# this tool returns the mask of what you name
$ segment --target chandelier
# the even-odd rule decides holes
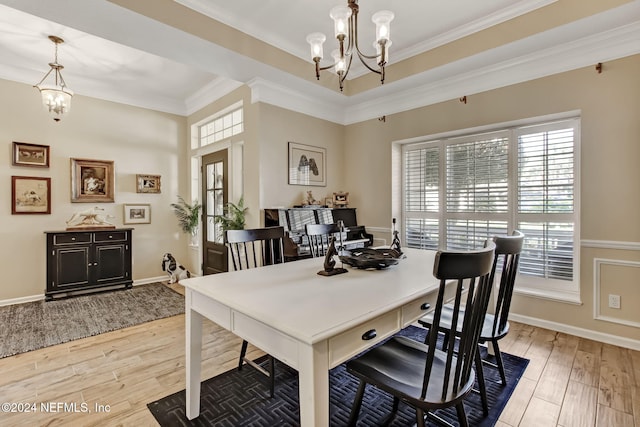
[[[356,54],[365,67],[381,76],[381,85],[385,81],[385,66],[388,61],[388,50],[392,43],[390,39],[390,23],[394,17],[394,13],[386,10],[378,11],[372,16],[372,20],[376,25],[376,39],[374,43],[376,54],[372,55],[365,55],[360,49],[358,39],[358,16],[359,8],[357,0],[348,0],[348,6],[337,6],[331,9],[330,16],[334,21],[334,30],[335,36],[339,43],[339,48],[331,53],[335,63],[321,68],[320,63],[323,57],[323,44],[326,39],[325,35],[317,32],[309,34],[306,39],[311,48],[311,57],[315,64],[316,74],[317,79],[320,80],[320,72],[334,67],[339,79],[339,87],[342,92],[346,77],[350,69],[354,54]],[[369,64],[373,59],[379,68],[377,70]]]
[[[68,89],[60,71],[65,67],[58,63],[58,45],[64,43],[64,39],[51,35],[47,37],[55,44],[55,55],[54,62],[49,63],[50,69],[40,82],[34,86],[40,91],[43,105],[56,122],[61,120],[62,116],[70,111],[71,99],[74,94],[72,90]],[[45,84],[45,80],[52,74],[54,84]]]

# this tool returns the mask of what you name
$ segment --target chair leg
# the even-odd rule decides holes
[[[443,337],[442,350],[445,351],[446,351],[447,348],[449,343],[450,335],[448,332],[441,332],[443,333]]]
[[[354,402],[352,406],[351,412],[348,425],[351,427],[355,427],[357,422],[361,406],[366,385],[366,382],[361,380],[359,384],[358,389],[354,398]]]
[[[503,362],[497,339],[492,341],[491,341],[495,355],[496,361],[501,378],[503,387],[504,385],[505,387],[507,383],[504,368]]]
[[[238,370],[241,370],[244,363],[244,359],[246,355],[248,343],[246,340],[243,340],[241,350],[239,359]]]
[[[460,427],[469,427],[469,426],[465,410],[462,402],[460,402],[460,403],[456,405],[456,410]]]
[[[477,382],[478,382],[481,399],[483,410],[483,415],[486,417],[489,413],[487,396],[482,361],[480,353],[479,346],[476,346],[475,362]]]
[[[416,417],[417,427],[425,427],[425,415],[423,410],[416,408]]]

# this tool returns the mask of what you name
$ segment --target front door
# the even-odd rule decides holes
[[[203,274],[205,275],[228,271],[228,261],[227,248],[224,243],[224,237],[223,232],[219,224],[215,222],[215,215],[224,215],[224,207],[228,200],[228,174],[227,161],[228,151],[227,149],[204,156],[202,160],[203,206]]]

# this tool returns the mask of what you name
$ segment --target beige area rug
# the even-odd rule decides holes
[[[158,282],[139,286],[124,290],[119,290],[45,302],[39,301],[0,307],[0,358],[59,344],[184,313],[184,297],[163,284]]]

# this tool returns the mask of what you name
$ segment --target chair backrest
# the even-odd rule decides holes
[[[341,232],[337,224],[307,224],[305,227],[305,231],[307,236],[312,257],[317,257],[324,256],[329,246],[331,235]]]
[[[446,360],[443,376],[441,381],[433,381],[432,386],[441,387],[442,399],[448,401],[450,396],[470,386],[474,379],[471,375],[478,341],[491,294],[494,254],[496,245],[492,240],[487,240],[483,249],[466,252],[440,251],[436,254],[433,275],[440,280],[440,284],[431,331],[443,330],[440,323],[446,287],[448,283],[455,284],[455,295],[453,303],[453,318],[450,324],[449,336],[459,336],[459,340],[450,339],[445,350]],[[435,357],[438,334],[430,332],[429,337],[426,366],[421,398],[426,397]],[[456,331],[457,324],[462,324],[461,331]],[[462,292],[466,287],[467,291],[466,295]],[[463,316],[462,322],[457,318]]]
[[[509,312],[516,278],[518,271],[520,255],[522,250],[524,239],[524,234],[517,230],[509,236],[497,236],[493,238],[496,245],[494,267],[494,272],[497,265],[501,265],[501,276],[496,297],[496,304],[494,314],[493,333],[493,337],[503,334],[506,330]]]
[[[239,230],[227,230],[225,233],[225,241],[228,245],[232,260],[234,270],[240,270],[278,263],[284,262],[283,246],[284,232],[284,228],[280,226],[273,227]]]

